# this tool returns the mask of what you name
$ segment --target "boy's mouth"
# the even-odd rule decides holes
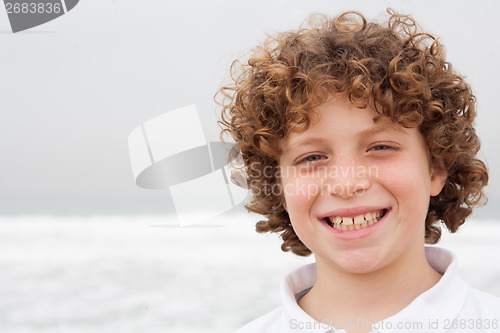
[[[347,231],[358,230],[367,227],[376,223],[383,218],[386,214],[388,210],[386,209],[379,210],[351,217],[332,216],[325,218],[327,224],[331,227],[338,230]]]

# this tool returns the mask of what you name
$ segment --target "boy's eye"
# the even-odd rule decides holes
[[[368,150],[383,151],[389,150],[398,151],[400,146],[399,145],[398,143],[394,142],[378,142],[380,143],[374,142],[368,149]]]
[[[297,163],[308,162],[312,162],[320,160],[324,158],[323,156],[319,155],[310,155],[306,157],[298,161],[300,162]]]
[[[387,145],[379,145],[375,146],[371,149],[376,150],[387,150],[392,148],[391,146]]]

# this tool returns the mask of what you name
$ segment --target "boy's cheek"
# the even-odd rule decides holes
[[[393,198],[396,205],[396,211],[405,215],[405,218],[415,219],[420,221],[426,217],[430,198],[430,193],[429,178],[424,174],[419,175],[419,169],[413,169],[412,172],[406,172],[410,170],[399,172],[394,172],[380,179],[380,183]]]
[[[306,200],[307,201],[315,197],[321,193],[322,189],[322,183],[321,179],[316,178],[312,177],[300,177],[296,178],[287,179],[282,182],[283,194],[289,206],[291,202],[298,202]]]

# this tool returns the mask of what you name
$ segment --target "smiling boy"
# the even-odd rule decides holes
[[[389,10],[391,17],[386,25],[369,22],[359,13],[345,13],[332,20],[322,18],[307,29],[280,34],[261,45],[236,77],[234,84],[221,89],[225,97],[221,123],[237,142],[244,160],[247,183],[253,194],[253,199],[246,209],[266,216],[257,225],[258,232],[279,232],[284,241],[281,249],[300,255],[314,254],[315,262],[289,274],[282,285],[282,306],[243,327],[242,332],[500,332],[500,299],[471,288],[456,274],[456,258],[447,250],[423,245],[436,243],[440,237],[440,223],[454,233],[480,202],[488,177],[485,164],[476,157],[480,144],[473,126],[476,101],[468,85],[446,62],[441,46],[432,35],[420,33],[412,19]],[[271,168],[275,173],[261,172]]]
[[[427,262],[424,251],[425,221],[430,197],[439,194],[446,180],[446,172],[429,164],[424,140],[416,128],[405,128],[384,118],[376,122],[377,113],[371,109],[360,110],[355,107],[343,96],[337,97],[317,107],[318,120],[314,121],[305,132],[289,134],[283,142],[283,153],[279,159],[280,167],[302,169],[297,171],[283,172],[282,183],[286,189],[284,206],[289,215],[294,231],[315,255],[318,278],[313,287],[299,301],[298,305],[314,318],[338,321],[357,320],[361,313],[367,313],[361,318],[372,323],[396,313],[423,292],[429,289],[439,281],[440,276]],[[305,196],[294,190],[294,186],[315,184],[320,190],[316,196]],[[334,167],[346,172],[335,172],[334,176],[317,177],[318,169]],[[350,173],[349,168],[360,167],[373,170],[374,165],[377,169],[369,173]],[[380,307],[380,301],[385,299],[395,300]],[[393,281],[389,287],[387,281]]]

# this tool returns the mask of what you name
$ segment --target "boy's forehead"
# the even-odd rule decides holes
[[[358,131],[363,133],[376,132],[391,131],[395,131],[403,133],[407,133],[406,128],[396,121],[392,119],[388,116],[378,114],[372,117],[372,121],[364,124],[358,128]],[[317,124],[322,120],[320,114],[315,110],[310,111],[310,123],[308,128],[305,128],[304,125],[294,126],[291,127],[289,133],[284,138],[304,137],[310,135],[314,135],[314,129],[311,129],[311,127]],[[362,110],[363,113],[367,110]]]
[[[292,128],[290,131],[280,142],[282,154],[293,150],[298,147],[327,140],[321,133],[310,128],[312,126],[316,123],[321,120],[320,115],[316,112],[311,112],[312,117],[311,118],[311,122],[309,128],[305,129],[301,127]],[[409,130],[387,116],[381,115],[377,115],[372,118],[372,122],[361,127],[356,130],[352,128],[354,137],[362,138],[380,133],[388,133],[390,132],[403,135],[409,135]]]

